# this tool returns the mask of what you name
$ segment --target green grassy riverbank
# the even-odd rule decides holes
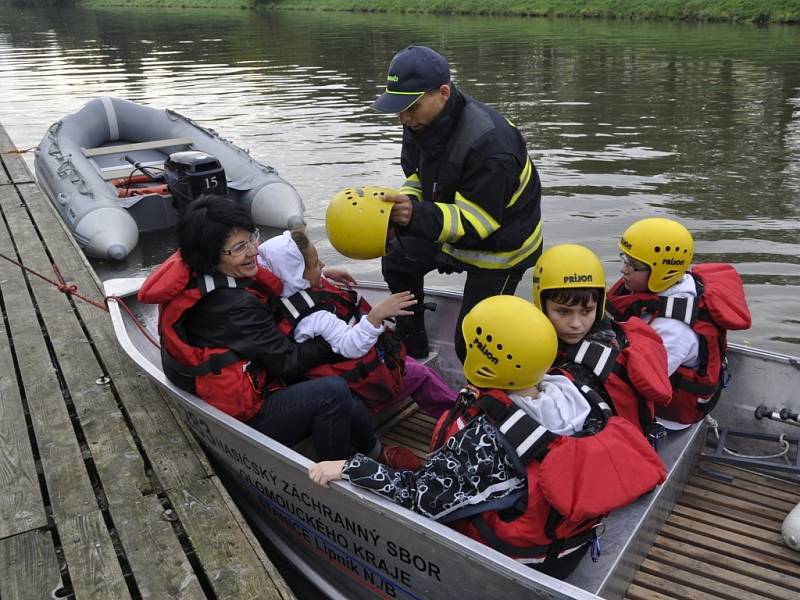
[[[687,20],[697,20],[766,23],[800,23],[800,0],[371,0],[78,0],[86,6],[202,7],[246,9],[252,8],[372,12],[529,16]]]

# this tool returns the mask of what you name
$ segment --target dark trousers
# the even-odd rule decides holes
[[[422,306],[424,278],[427,273],[442,266],[437,260],[440,251],[438,244],[417,238],[401,238],[398,242],[394,242],[390,251],[382,260],[382,274],[391,292],[411,291],[419,301],[415,308],[415,315],[411,317],[397,319],[398,329],[408,331],[420,330],[424,328],[424,316]],[[526,268],[500,269],[475,269],[467,271],[467,277],[463,291],[462,302],[454,334],[455,352],[463,364],[466,354],[466,347],[461,330],[461,322],[468,311],[480,301],[488,297],[502,294],[513,295]]]
[[[269,394],[259,412],[247,424],[284,445],[292,446],[311,435],[319,460],[347,459],[357,452],[368,454],[374,449],[377,442],[366,407],[361,400],[353,396],[346,382],[341,377],[331,376],[301,382]]]

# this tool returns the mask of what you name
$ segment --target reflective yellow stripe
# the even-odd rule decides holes
[[[465,234],[464,229],[460,219],[460,214],[458,209],[455,205],[446,203],[434,203],[442,211],[443,221],[442,229],[438,237],[437,242],[455,242]]]
[[[414,173],[406,179],[406,180],[399,190],[400,193],[408,195],[418,200],[422,200],[422,190],[420,180],[418,174]]]
[[[467,264],[486,269],[500,269],[509,268],[521,262],[539,248],[542,242],[541,222],[533,232],[518,249],[504,252],[493,252],[458,249],[447,243],[443,244],[442,251]]]
[[[529,158],[520,176],[520,184],[512,197],[506,206],[506,208],[513,206],[528,184],[533,170],[532,162]]]
[[[455,196],[455,204],[458,208],[463,216],[471,223],[478,233],[480,238],[484,239],[499,229],[500,225],[493,217],[482,208],[476,204],[468,200],[457,192]]]

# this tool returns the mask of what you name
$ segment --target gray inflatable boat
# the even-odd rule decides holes
[[[304,205],[297,191],[272,168],[255,161],[245,150],[185,117],[170,110],[155,109],[117,98],[103,97],[91,100],[80,109],[52,125],[35,151],[35,169],[38,180],[87,256],[115,260],[124,259],[138,243],[139,232],[168,228],[176,223],[178,215],[168,189],[163,183],[147,182],[142,169],[133,166],[132,161],[150,173],[158,173],[171,154],[184,151],[201,151],[217,159],[224,170],[229,195],[248,208],[256,224],[278,228],[288,228],[303,224]]]

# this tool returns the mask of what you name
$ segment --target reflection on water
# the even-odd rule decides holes
[[[49,124],[97,95],[108,94],[179,111],[239,143],[294,184],[305,199],[311,231],[327,264],[345,263],[323,239],[326,201],[346,185],[399,184],[399,128],[394,118],[372,113],[367,106],[382,87],[385,68],[394,51],[411,42],[431,44],[450,58],[456,81],[464,90],[503,111],[523,132],[542,177],[546,244],[568,241],[588,244],[607,260],[607,277],[617,277],[616,238],[632,220],[651,215],[677,216],[695,233],[699,261],[723,260],[735,263],[745,279],[755,327],[733,340],[799,355],[800,329],[794,297],[800,284],[798,198],[800,180],[800,32],[797,28],[600,21],[296,13],[261,14],[202,10],[166,11],[132,10],[21,12],[0,6],[0,120],[20,148],[36,146]],[[142,235],[141,247],[123,264],[95,263],[102,278],[145,273],[175,248],[171,232]],[[358,278],[380,279],[377,261],[348,264]],[[434,276],[431,284],[458,287],[458,277]],[[528,282],[518,292],[528,294]]]

